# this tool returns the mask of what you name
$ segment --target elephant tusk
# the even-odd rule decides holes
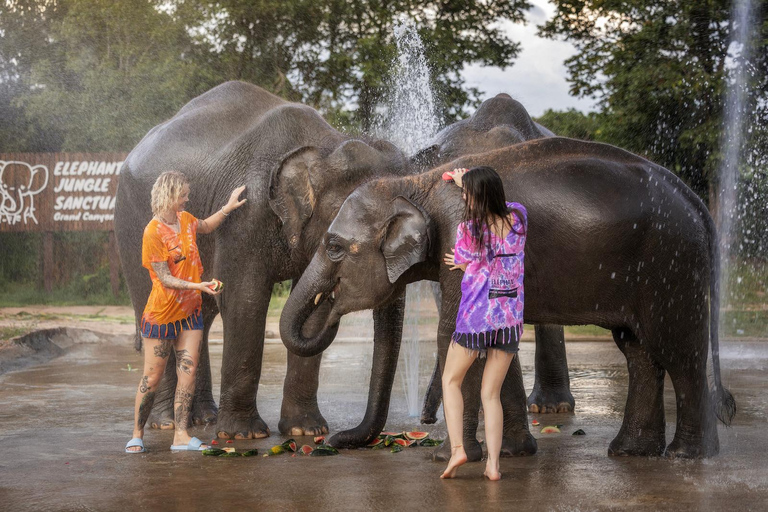
[[[317,305],[318,305],[322,297],[322,293],[318,293],[314,300],[314,304]]]

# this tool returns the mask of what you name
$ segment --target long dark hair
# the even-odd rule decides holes
[[[462,178],[462,183],[467,199],[465,203],[464,222],[471,223],[472,229],[471,234],[477,250],[481,250],[485,245],[489,245],[489,241],[484,239],[484,232],[483,225],[492,226],[500,217],[508,228],[519,235],[525,234],[525,220],[522,212],[517,209],[507,207],[504,190],[503,183],[497,172],[489,166],[478,166],[470,169]],[[522,226],[520,231],[516,230],[509,215],[510,211],[516,216]]]

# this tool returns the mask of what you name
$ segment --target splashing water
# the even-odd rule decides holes
[[[430,83],[430,74],[424,52],[424,48],[413,21],[402,18],[393,29],[397,47],[397,56],[392,64],[392,71],[379,118],[374,124],[374,130],[378,136],[389,140],[407,154],[412,154],[425,145],[439,131],[439,122],[436,115],[434,95]],[[403,328],[403,339],[401,347],[399,371],[405,393],[409,415],[413,417],[420,415],[419,370],[420,344],[419,326],[424,316],[422,303],[431,301],[431,289],[427,283],[413,283],[406,287],[406,310]]]

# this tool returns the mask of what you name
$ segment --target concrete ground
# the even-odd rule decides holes
[[[736,398],[738,411],[732,428],[720,427],[721,455],[707,460],[667,460],[663,458],[614,458],[607,456],[607,446],[620,428],[626,396],[627,375],[625,359],[611,342],[578,342],[567,345],[572,388],[576,401],[576,414],[529,415],[544,425],[563,424],[561,434],[542,434],[532,427],[540,449],[533,457],[502,459],[503,481],[495,483],[482,480],[483,463],[467,463],[453,482],[438,479],[445,464],[430,461],[431,448],[409,448],[394,454],[386,450],[352,450],[335,457],[210,458],[196,453],[170,453],[172,432],[148,430],[145,438],[148,452],[137,456],[123,453],[124,444],[130,438],[135,390],[140,374],[126,369],[141,366],[141,356],[132,350],[130,337],[118,327],[101,336],[79,336],[75,344],[65,343],[63,353],[48,361],[0,375],[0,510],[8,510],[336,510],[547,510],[566,511],[627,509],[640,510],[765,510],[768,505],[768,444],[766,440],[768,342],[722,342],[723,379]],[[364,414],[373,345],[358,341],[339,341],[324,354],[319,395],[320,406],[333,432],[357,425]],[[285,439],[276,434],[286,357],[285,348],[278,342],[267,343],[258,401],[260,412],[274,432],[269,439],[233,442],[238,451],[256,447],[262,452]],[[408,414],[403,376],[396,376],[387,430],[426,430],[435,438],[445,438],[445,422],[423,426]],[[422,397],[434,363],[434,343],[420,343],[419,393]],[[520,355],[528,391],[533,383],[533,343],[523,341]],[[673,393],[667,381],[667,443],[673,439],[675,420]],[[215,397],[218,391],[222,344],[211,344]],[[213,437],[213,428],[196,427],[191,432],[206,441]],[[299,444],[313,444],[310,438],[295,438]],[[581,427],[586,436],[570,435]]]

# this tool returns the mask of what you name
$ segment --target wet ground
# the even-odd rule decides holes
[[[581,510],[765,510],[768,505],[768,445],[765,427],[768,411],[768,342],[722,342],[723,379],[736,398],[739,409],[732,428],[720,427],[721,455],[708,460],[672,461],[661,458],[608,458],[607,446],[620,428],[626,394],[626,361],[612,342],[577,342],[568,344],[572,389],[577,402],[576,414],[530,415],[543,425],[563,424],[562,434],[541,434],[534,430],[540,449],[533,457],[502,459],[503,481],[494,483],[482,480],[483,463],[467,463],[453,482],[438,479],[444,464],[431,461],[431,448],[408,448],[400,453],[366,450],[344,451],[337,457],[210,458],[196,453],[170,453],[171,432],[147,430],[147,454],[127,455],[122,450],[131,433],[133,395],[141,375],[126,368],[140,366],[142,357],[132,350],[129,337],[113,334],[69,347],[55,360],[0,375],[0,509],[5,510],[230,510],[439,510],[495,509],[576,511]],[[361,420],[366,402],[372,347],[370,343],[348,341],[334,343],[324,356],[319,396],[320,406],[333,431],[353,427]],[[267,343],[259,397],[260,413],[276,433],[286,354],[281,343]],[[387,430],[427,430],[435,438],[445,437],[444,421],[424,427],[408,416],[403,383],[397,376]],[[420,395],[425,388],[434,363],[434,344],[421,342]],[[533,382],[533,343],[523,342],[520,355],[529,392]],[[275,434],[266,440],[234,442],[238,451],[254,447],[264,450],[284,439]],[[672,387],[667,383],[667,442],[674,436],[674,413]],[[221,360],[222,344],[211,346],[215,384]],[[197,427],[191,433],[209,441],[214,429]],[[312,444],[310,438],[297,438],[299,444]],[[587,435],[571,436],[580,427]]]

